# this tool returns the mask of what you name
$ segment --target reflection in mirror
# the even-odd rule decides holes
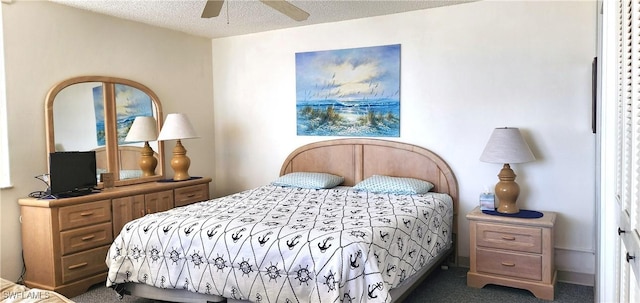
[[[140,158],[138,162],[143,176],[152,176],[156,175],[157,161],[154,150],[150,146],[149,141],[154,141],[158,138],[157,123],[156,119],[152,116],[136,116],[133,123],[130,127],[124,142],[144,142],[144,146],[140,150]]]
[[[143,176],[139,163],[144,142],[125,142],[125,138],[136,116],[150,116],[155,118],[159,130],[162,124],[162,110],[157,96],[144,85],[130,80],[110,77],[87,76],[66,80],[52,88],[47,97],[46,108],[47,130],[47,152],[62,151],[96,151],[96,163],[99,181],[100,173],[113,172],[116,186],[146,182],[161,179],[164,174],[163,146],[160,142],[154,140],[148,141],[159,164],[151,176]]]
[[[155,109],[150,96],[138,89],[127,85],[119,84],[115,84],[115,91],[116,128],[118,144],[120,147],[120,180],[143,177],[143,171],[139,165],[142,151],[143,153],[144,142],[130,143],[125,141],[128,133],[136,117],[141,116],[147,116],[154,117]],[[123,146],[131,147],[127,150],[135,151],[133,157],[129,157],[125,156]],[[154,153],[157,153],[157,142],[154,137],[149,144]],[[158,155],[154,154],[155,158]]]
[[[53,126],[56,132],[55,141],[55,151],[88,151],[95,150],[103,156],[97,156],[96,163],[98,173],[97,177],[99,182],[99,172],[107,172],[107,167],[106,155],[104,151],[104,139],[100,149],[99,138],[104,138],[104,126],[98,128],[96,116],[101,115],[103,117],[98,120],[104,122],[104,111],[96,112],[94,103],[96,98],[100,99],[100,104],[102,104],[102,83],[98,82],[87,82],[68,86],[59,92],[56,97],[56,101],[53,105]]]
[[[54,124],[54,128],[56,132],[55,141],[55,151],[86,151],[95,149],[99,147],[99,137],[103,138],[101,146],[104,146],[104,126],[97,128],[96,117],[99,113],[95,112],[93,91],[96,86],[102,88],[102,83],[90,82],[69,86],[59,92],[56,98],[56,102],[53,104]],[[104,112],[102,109],[100,121],[104,124]],[[100,89],[98,98],[102,99],[102,90]],[[101,129],[101,134],[98,133],[98,129]]]

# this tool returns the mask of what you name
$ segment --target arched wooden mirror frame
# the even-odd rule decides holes
[[[102,84],[102,91],[104,110],[105,146],[107,171],[113,173],[114,181],[114,186],[121,186],[156,181],[164,178],[164,145],[162,141],[157,141],[157,146],[156,155],[158,162],[156,170],[156,175],[147,177],[140,177],[120,180],[120,168],[121,162],[120,156],[121,150],[127,149],[128,145],[124,145],[120,146],[118,142],[116,110],[116,85],[126,85],[142,91],[149,96],[152,102],[152,111],[156,119],[158,133],[161,128],[163,121],[162,107],[158,97],[151,89],[140,83],[130,80],[116,77],[98,76],[81,76],[64,80],[51,88],[46,97],[45,108],[45,117],[47,149],[47,162],[50,154],[56,150],[56,144],[54,124],[54,103],[59,93],[71,85],[83,83],[90,83]]]

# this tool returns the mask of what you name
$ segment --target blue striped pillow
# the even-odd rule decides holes
[[[426,193],[434,187],[434,185],[427,181],[411,178],[394,177],[377,175],[374,175],[360,182],[353,187],[354,189],[366,191],[374,193],[385,193],[409,195],[410,194],[422,194]]]
[[[270,184],[276,186],[291,187],[295,187],[313,189],[321,189],[332,188],[340,184],[344,181],[344,177],[327,173],[307,172],[294,172],[281,176]]]

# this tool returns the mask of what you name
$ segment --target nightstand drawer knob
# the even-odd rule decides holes
[[[72,265],[67,268],[70,270],[72,270],[87,266],[88,264],[87,262],[83,262],[83,263]]]
[[[502,236],[502,239],[508,241],[515,241],[516,239],[516,237],[512,236]]]
[[[89,236],[82,237],[81,240],[83,241],[87,241],[92,239],[95,238],[95,235],[87,235]]]
[[[515,263],[507,262],[501,262],[501,265],[509,267],[515,267]]]
[[[628,251],[626,254],[626,260],[629,264],[629,261],[635,259],[635,256],[630,255]]]
[[[626,232],[627,231],[623,230],[619,227],[617,233],[618,231],[618,235],[622,235],[621,234]]]

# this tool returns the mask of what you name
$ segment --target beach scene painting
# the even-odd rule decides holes
[[[368,137],[400,137],[400,44],[391,45],[335,50],[296,53],[296,90],[297,134],[301,136],[345,136]]]
[[[127,85],[120,84],[116,84],[115,89],[116,133],[117,131],[118,144],[123,144],[127,134],[137,116],[153,116],[153,106],[150,96],[138,89]],[[104,107],[102,86],[98,86],[93,89],[94,106],[96,118],[97,142],[99,146],[105,146]]]

